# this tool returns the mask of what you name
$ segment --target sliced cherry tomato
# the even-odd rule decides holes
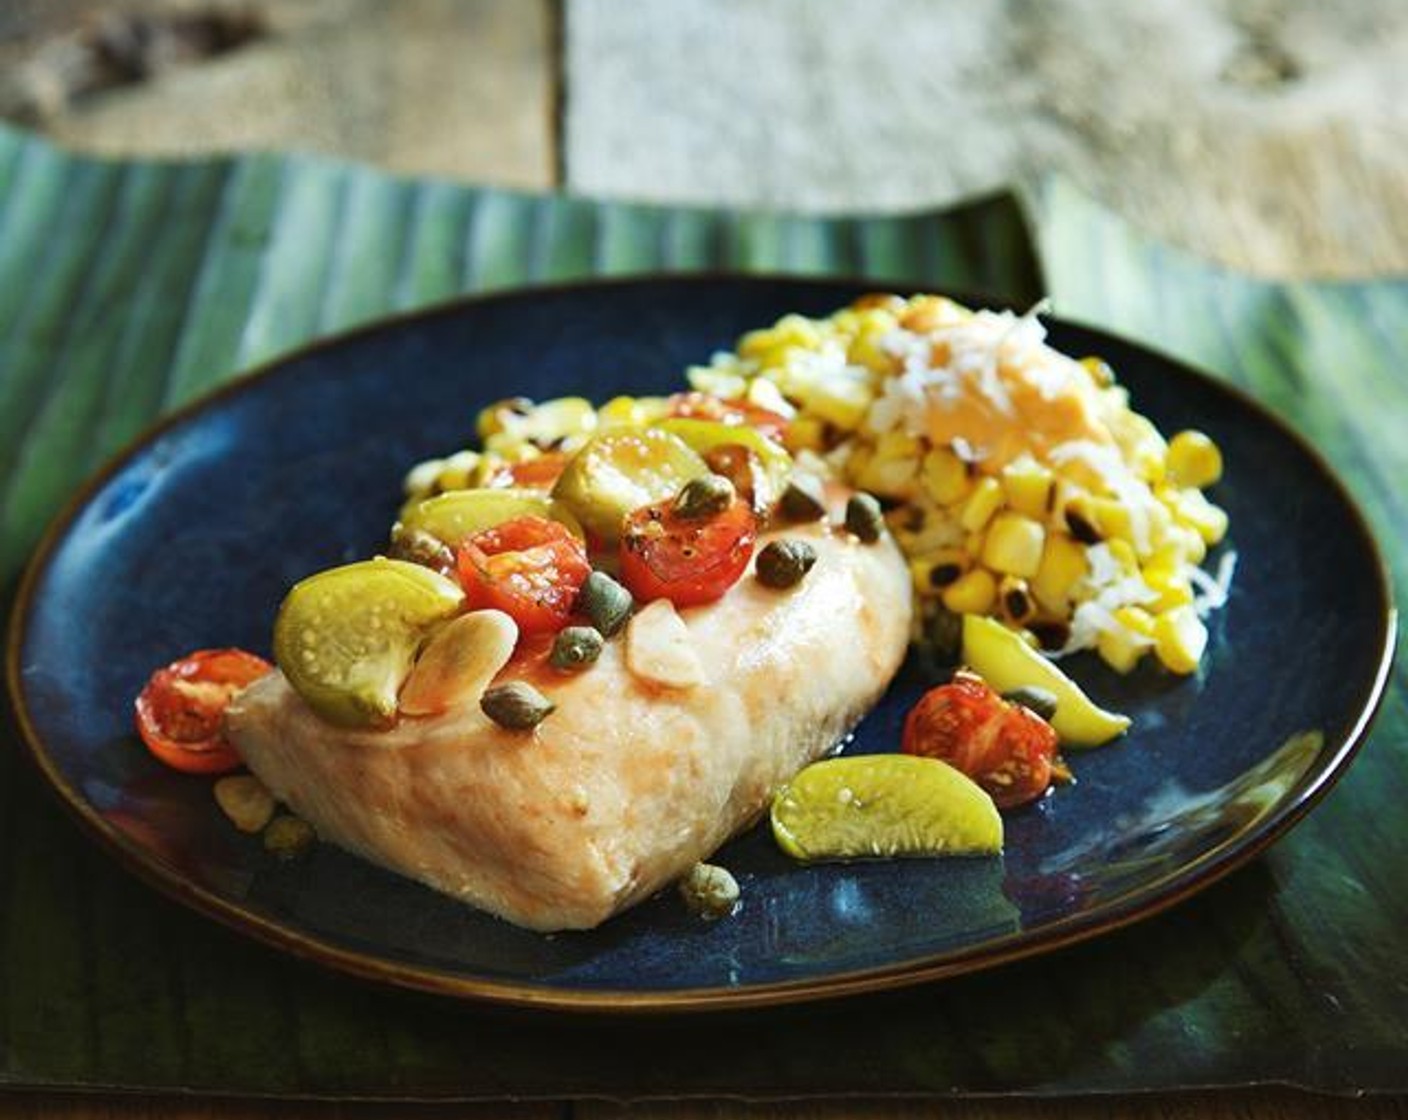
[[[510,614],[523,634],[549,633],[560,629],[567,623],[579,591],[591,569],[585,546],[561,523],[526,514],[474,535],[458,547],[456,555],[457,574],[466,596],[466,609],[495,608]]]
[[[784,442],[790,423],[786,416],[745,401],[732,400],[726,401],[714,395],[697,391],[675,393],[668,401],[670,416],[707,420],[726,424],[745,425],[780,444]]]
[[[1058,736],[1048,723],[1023,706],[1008,703],[978,675],[960,670],[951,683],[929,690],[909,713],[903,730],[902,751],[944,760],[970,777],[989,793],[999,808],[1012,808],[1042,796],[1052,783]]]
[[[156,758],[176,769],[193,774],[219,774],[238,768],[243,762],[223,735],[222,718],[233,696],[250,683],[271,671],[273,666],[264,659],[239,649],[199,650],[154,672],[135,702],[136,727],[145,745]]]
[[[673,502],[655,503],[640,508],[626,518],[620,549],[622,581],[635,597],[642,600],[668,598],[677,606],[697,605],[718,599],[741,577],[751,557],[757,529],[754,517],[744,500],[736,498],[718,514],[703,518],[681,518],[674,513]]]
[[[550,490],[563,472],[569,458],[564,452],[549,452],[520,462],[504,464],[495,469],[484,482],[484,486],[491,488],[505,487]]]

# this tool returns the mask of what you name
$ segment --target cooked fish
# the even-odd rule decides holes
[[[795,589],[770,590],[749,573],[718,602],[679,612],[701,672],[668,688],[632,662],[631,637],[609,641],[593,668],[571,675],[552,669],[541,651],[514,656],[495,681],[529,681],[557,707],[532,731],[510,731],[490,721],[474,702],[440,715],[402,719],[389,730],[349,730],[321,721],[277,671],[243,691],[227,713],[228,734],[255,774],[325,839],[403,875],[523,926],[543,931],[593,927],[680,877],[763,811],[776,788],[808,762],[831,751],[880,697],[905,654],[911,619],[910,576],[889,536],[872,546],[820,525],[788,528],[781,535],[806,538],[817,551],[817,563]]]

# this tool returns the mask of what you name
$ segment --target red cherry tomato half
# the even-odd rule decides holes
[[[785,416],[745,401],[725,400],[705,392],[691,391],[674,394],[668,400],[669,416],[704,420],[733,425],[744,425],[754,429],[764,436],[778,443],[784,442],[790,423]]]
[[[154,756],[174,769],[193,774],[220,774],[238,768],[243,762],[222,734],[222,717],[235,693],[272,670],[273,666],[262,658],[237,648],[196,651],[154,672],[135,702],[136,727],[145,745]]]
[[[636,598],[643,600],[668,598],[677,606],[697,605],[718,599],[741,577],[751,557],[757,529],[755,518],[745,502],[737,498],[719,513],[703,519],[687,519],[676,516],[671,502],[647,505],[627,516],[620,545],[621,579]]]
[[[960,670],[951,683],[930,690],[919,701],[906,718],[902,740],[903,752],[943,760],[973,779],[990,794],[998,808],[1012,808],[1042,796],[1052,783],[1058,736],[1048,723],[1025,707],[1008,703],[980,677]]]
[[[511,615],[524,635],[558,631],[568,622],[579,591],[591,569],[585,546],[561,523],[530,515],[515,518],[469,537],[456,551],[457,573],[466,596],[466,609],[494,608]]]

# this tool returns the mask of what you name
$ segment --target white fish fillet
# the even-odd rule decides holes
[[[777,787],[808,762],[830,751],[878,699],[905,655],[911,616],[910,577],[890,537],[868,546],[820,526],[788,528],[784,535],[809,539],[819,552],[817,564],[796,590],[770,591],[748,574],[718,603],[682,611],[709,682],[685,691],[651,686],[629,673],[621,639],[611,640],[594,668],[571,676],[542,665],[510,662],[498,680],[529,679],[558,705],[533,732],[507,732],[484,717],[476,703],[442,716],[403,720],[388,732],[336,728],[317,718],[276,671],[245,690],[227,712],[228,733],[253,772],[326,840],[522,926],[543,930],[590,928],[668,884],[758,816]]]

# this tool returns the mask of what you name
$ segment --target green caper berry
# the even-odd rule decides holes
[[[1023,686],[1002,694],[1002,698],[1007,702],[1025,707],[1040,718],[1049,722],[1056,713],[1058,702],[1056,695],[1046,689],[1036,686]]]
[[[784,516],[793,521],[804,522],[818,520],[827,513],[821,481],[812,476],[799,474],[790,479],[779,500],[780,509]]]
[[[817,561],[816,550],[807,542],[787,539],[773,540],[759,552],[756,561],[756,575],[759,581],[768,587],[778,589],[791,588],[800,582]]]
[[[872,495],[862,492],[853,495],[848,501],[845,513],[845,528],[864,543],[873,543],[879,540],[883,527],[883,514],[880,504]]]
[[[673,511],[677,517],[688,520],[698,520],[716,515],[730,506],[736,495],[735,487],[731,481],[721,475],[711,473],[691,480],[683,486],[674,500]]]
[[[312,825],[297,816],[282,814],[270,822],[263,831],[262,840],[264,849],[282,861],[290,861],[301,856],[311,848],[318,837]]]
[[[553,667],[564,670],[580,670],[594,663],[600,655],[604,646],[603,635],[593,627],[571,626],[563,629],[556,637],[549,660]]]
[[[522,681],[514,681],[488,689],[481,698],[480,705],[483,713],[500,726],[512,730],[528,730],[533,728],[555,709],[555,705],[533,686]]]
[[[576,609],[587,616],[596,630],[605,637],[611,637],[620,630],[630,616],[634,605],[633,597],[624,587],[605,572],[592,571],[584,582],[577,600]]]
[[[740,894],[740,888],[734,876],[723,867],[699,862],[678,883],[680,893],[687,907],[694,913],[709,921],[729,916],[736,908]]]

